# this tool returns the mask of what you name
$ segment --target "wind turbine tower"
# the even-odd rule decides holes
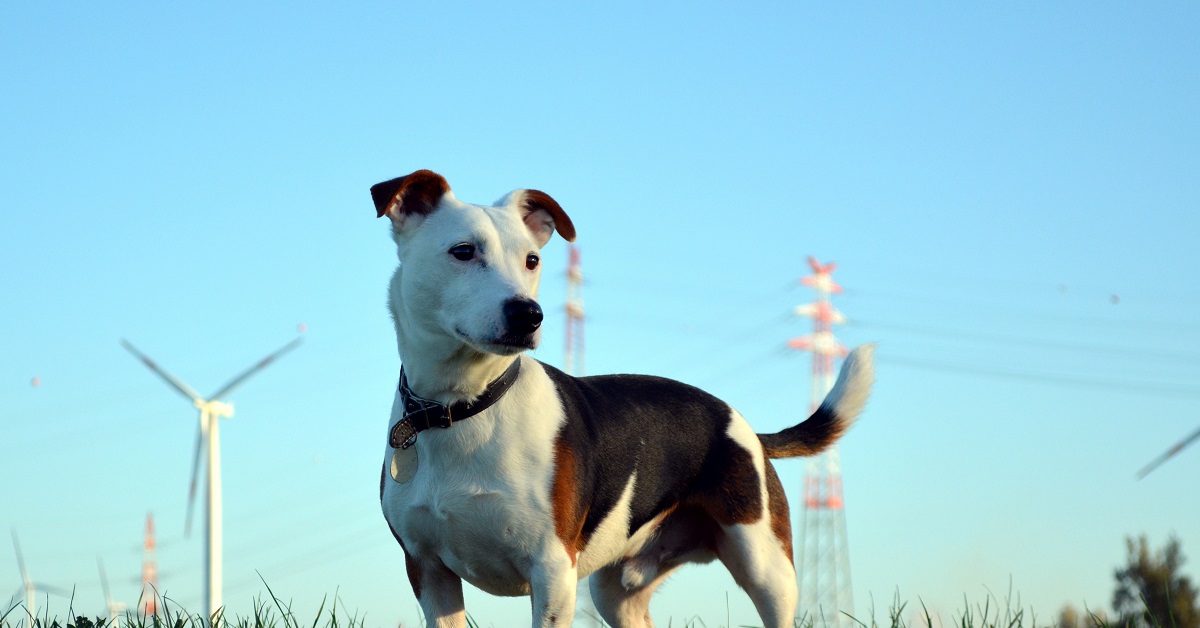
[[[109,625],[115,628],[120,628],[121,622],[121,615],[125,611],[126,607],[124,603],[114,602],[111,596],[109,585],[103,563],[101,559],[97,556],[97,562],[106,608],[109,618]]]
[[[125,340],[120,341],[123,346],[175,390],[190,400],[199,413],[199,421],[193,456],[192,472],[187,507],[185,533],[189,535],[202,450],[206,451],[206,475],[205,524],[206,532],[204,548],[205,562],[204,587],[205,614],[210,620],[222,606],[222,511],[220,457],[219,419],[233,417],[233,405],[221,400],[252,376],[268,366],[275,360],[301,343],[301,338],[296,338],[238,375],[207,398],[203,398],[188,385],[167,372]]]
[[[839,453],[836,444],[819,455],[808,459],[804,483],[803,516],[801,531],[801,558],[799,568],[800,608],[812,617],[814,625],[834,627],[849,626],[850,622],[844,613],[853,614],[854,610],[849,561]],[[833,336],[832,325],[846,323],[846,318],[831,305],[831,295],[843,291],[831,276],[837,264],[831,262],[823,265],[810,256],[807,260],[813,274],[801,278],[801,283],[814,289],[817,298],[814,302],[797,307],[795,314],[814,319],[814,330],[812,334],[788,341],[791,349],[812,352],[812,411],[819,406],[835,381],[834,359],[847,356],[847,349]]]
[[[29,619],[27,626],[33,627],[37,616],[36,611],[36,598],[39,591],[50,594],[65,596],[71,596],[72,592],[59,588],[46,585],[33,581],[26,567],[17,535],[13,529],[12,538],[17,562],[21,577],[22,584],[17,593],[24,593],[26,612]]]

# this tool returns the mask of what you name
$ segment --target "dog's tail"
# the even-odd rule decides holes
[[[874,343],[857,347],[844,361],[835,385],[814,413],[800,424],[774,434],[758,435],[768,458],[784,458],[815,455],[830,446],[842,436],[862,411],[866,403],[874,377],[873,362]]]

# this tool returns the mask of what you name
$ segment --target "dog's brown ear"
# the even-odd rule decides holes
[[[402,177],[379,183],[371,187],[370,191],[377,211],[377,217],[388,215],[396,226],[400,227],[405,218],[413,216],[424,216],[432,213],[444,195],[450,191],[447,181],[440,175],[432,171],[423,169]]]
[[[518,192],[519,202],[519,209],[526,225],[538,241],[539,247],[544,246],[556,230],[567,242],[574,242],[576,237],[574,225],[569,217],[557,202],[547,194],[538,190],[526,189]]]

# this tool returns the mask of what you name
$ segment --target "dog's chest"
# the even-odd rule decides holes
[[[501,595],[528,594],[529,569],[534,548],[542,544],[546,535],[544,523],[548,521],[541,500],[516,486],[483,481],[478,477],[438,478],[430,483],[419,473],[414,479],[413,491],[399,490],[389,509],[388,518],[411,553],[420,557],[436,557],[458,575],[482,589]]]
[[[419,434],[415,447],[416,469],[408,480],[401,483],[385,475],[382,498],[384,515],[410,554],[419,559],[436,558],[457,574],[481,589],[500,595],[527,595],[530,568],[536,557],[554,537],[550,498],[554,469],[553,441],[562,417],[557,399],[537,399],[545,388],[531,385],[541,372],[538,368],[531,379],[524,376],[503,399],[489,410],[444,430],[435,429]],[[393,452],[389,447],[385,467],[390,467]],[[413,455],[411,450],[399,455]]]

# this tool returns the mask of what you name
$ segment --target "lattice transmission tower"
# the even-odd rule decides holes
[[[156,556],[156,542],[155,531],[152,513],[148,513],[145,526],[142,560],[142,572],[141,576],[142,590],[139,608],[139,613],[145,617],[151,617],[157,614],[157,599],[159,594],[158,585],[158,574]]]
[[[566,315],[566,330],[564,364],[564,372],[577,377],[584,375],[584,307],[582,294],[583,286],[583,277],[579,249],[573,243],[569,248],[568,268],[566,272],[567,286],[564,310]],[[584,579],[579,582],[577,590],[575,626],[599,628],[602,624],[590,594],[590,583],[588,579]]]
[[[565,348],[564,372],[577,377],[584,375],[584,308],[582,295],[583,283],[583,275],[580,260],[579,248],[572,244],[569,249],[569,259],[567,271],[567,286],[565,312],[567,318]]]
[[[798,571],[800,594],[800,612],[813,619],[815,626],[848,627],[854,624],[846,614],[853,615],[854,611],[840,462],[837,445],[807,461],[804,483],[800,552]],[[847,355],[847,350],[834,336],[832,326],[846,322],[845,317],[831,305],[831,295],[843,291],[831,276],[837,264],[831,262],[823,265],[811,256],[807,260],[813,274],[801,278],[801,283],[816,291],[816,301],[796,308],[795,314],[813,319],[815,328],[812,334],[788,341],[791,348],[812,353],[812,410],[816,409],[833,385],[835,378],[834,360]]]

